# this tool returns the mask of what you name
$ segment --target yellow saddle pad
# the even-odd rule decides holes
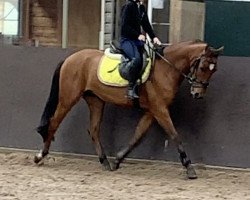
[[[123,87],[128,85],[128,81],[122,78],[120,75],[118,67],[119,63],[121,63],[121,54],[111,54],[109,49],[110,48],[106,49],[104,54],[99,64],[98,69],[98,78],[103,84],[112,86]],[[142,83],[146,82],[147,78],[149,77],[151,65],[151,61],[148,57],[148,64],[142,76]]]

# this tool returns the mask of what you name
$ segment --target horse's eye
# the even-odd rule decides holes
[[[202,72],[206,72],[207,70],[207,68],[205,67],[200,67],[200,69]]]

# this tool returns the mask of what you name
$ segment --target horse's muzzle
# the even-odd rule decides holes
[[[204,97],[206,92],[206,88],[205,88],[201,86],[197,87],[198,86],[191,86],[190,91],[191,94],[194,99],[202,99]]]
[[[195,99],[201,99],[205,96],[204,95],[203,93],[191,92],[192,97]]]

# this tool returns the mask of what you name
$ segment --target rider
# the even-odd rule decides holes
[[[121,33],[120,46],[122,50],[123,50],[130,60],[127,64],[131,70],[129,83],[128,88],[128,98],[134,99],[139,97],[136,93],[135,86],[136,88],[136,83],[139,77],[138,77],[141,70],[143,61],[142,60],[143,46],[146,39],[144,34],[142,34],[141,27],[146,32],[153,41],[154,44],[161,45],[161,41],[156,37],[152,28],[149,22],[145,7],[142,3],[142,0],[126,0],[126,2],[123,6],[121,12]]]

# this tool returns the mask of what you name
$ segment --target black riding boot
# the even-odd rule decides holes
[[[138,99],[139,97],[137,93],[137,86],[136,82],[129,82],[128,89],[128,94],[127,95],[129,99]]]
[[[136,68],[138,64],[136,63],[138,62],[134,57],[132,60],[128,61],[123,61],[119,68],[120,75],[125,79],[129,81],[128,87],[128,91],[127,96],[129,99],[138,99],[139,97],[137,93],[137,83],[138,73]]]

